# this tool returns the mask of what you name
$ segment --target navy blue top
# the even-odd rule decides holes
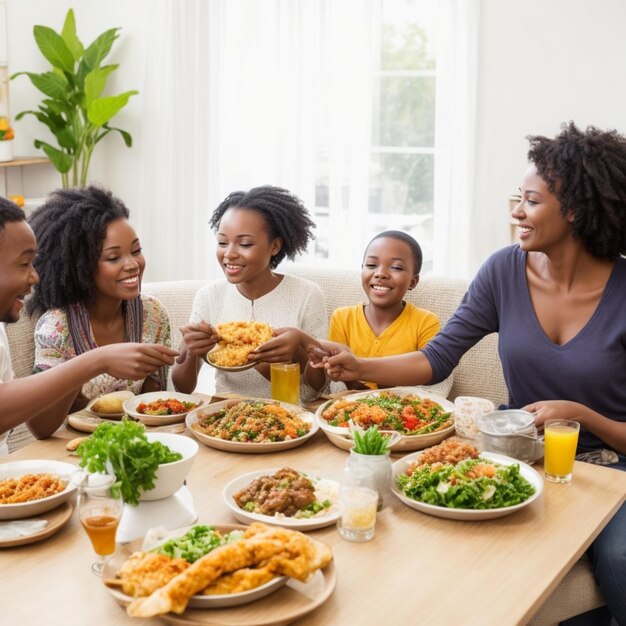
[[[459,307],[443,329],[423,350],[433,369],[433,383],[446,379],[465,352],[487,334],[499,331],[498,349],[509,394],[509,407],[518,408],[537,401],[552,400],[568,400],[578,402],[609,418],[626,422],[626,259],[621,258],[616,262],[596,310],[582,330],[564,345],[557,345],[548,338],[539,323],[531,302],[525,271],[526,255],[517,244],[496,252],[483,265],[470,285]],[[607,446],[597,437],[581,428],[579,450]]]

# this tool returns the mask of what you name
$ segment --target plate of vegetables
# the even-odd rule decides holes
[[[257,521],[301,531],[313,530],[334,524],[339,517],[338,504],[339,482],[312,470],[297,470],[290,467],[283,467],[246,473],[228,483],[223,490],[223,499],[237,520],[246,523]]]
[[[528,506],[542,494],[543,481],[539,474],[527,464],[507,456],[486,452],[470,451],[466,454],[458,454],[454,451],[445,451],[446,458],[426,457],[439,446],[411,454],[393,464],[392,493],[408,506],[421,512],[443,518],[468,521],[492,519],[508,515]],[[458,447],[469,449],[473,447],[459,442]]]
[[[184,422],[188,413],[202,405],[204,401],[197,396],[171,391],[161,391],[142,394],[129,399],[124,402],[124,411],[130,416],[148,426],[157,426]]]
[[[388,389],[355,393],[322,404],[316,411],[316,421],[333,444],[347,451],[354,445],[350,429],[350,422],[359,428],[366,430],[375,425],[380,431],[398,433],[400,437],[390,445],[391,452],[402,452],[420,450],[440,442],[454,433],[454,404],[444,398],[409,387],[397,387]]]

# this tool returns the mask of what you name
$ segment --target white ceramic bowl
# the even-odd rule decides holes
[[[160,500],[171,496],[181,488],[188,475],[199,447],[195,440],[187,436],[160,432],[150,432],[145,434],[149,441],[158,441],[165,445],[173,451],[181,453],[183,457],[180,461],[159,465],[156,472],[155,487],[142,493],[139,500],[144,501]]]
[[[26,474],[37,474],[46,473],[59,475],[67,484],[65,489],[60,493],[44,498],[23,503],[11,504],[0,504],[0,520],[9,520],[25,518],[49,511],[59,506],[68,500],[76,492],[76,487],[69,479],[72,473],[79,469],[74,465],[59,461],[43,460],[27,460],[4,463],[0,464],[0,480],[11,478],[18,478]]]
[[[192,410],[200,406],[205,403],[201,398],[191,395],[167,390],[165,391],[151,392],[132,397],[124,402],[124,411],[129,415],[146,425],[151,426],[165,425],[184,422],[189,411],[177,414],[160,416],[154,415],[148,415],[137,412],[137,406],[141,403],[148,403],[160,400],[176,399],[182,402],[190,402],[196,405]]]

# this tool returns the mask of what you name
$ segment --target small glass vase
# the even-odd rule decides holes
[[[389,495],[392,479],[392,465],[389,451],[381,455],[369,455],[358,453],[351,449],[349,463],[369,468],[373,472],[378,496],[378,503],[377,510],[381,510],[384,504],[384,499]]]

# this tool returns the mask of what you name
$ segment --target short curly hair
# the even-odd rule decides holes
[[[414,264],[414,274],[419,274],[421,271],[423,259],[423,255],[421,247],[415,238],[403,231],[391,230],[384,231],[376,235],[371,239],[366,248],[366,252],[370,245],[376,240],[382,238],[389,238],[401,241],[407,244],[410,248]]]
[[[315,225],[303,203],[299,198],[285,189],[267,185],[254,188],[246,192],[238,191],[229,194],[214,211],[209,222],[212,229],[217,230],[224,213],[231,208],[239,208],[253,210],[261,214],[265,220],[270,240],[281,237],[282,243],[280,251],[270,260],[270,266],[273,270],[286,258],[294,260],[297,254],[305,252],[308,244],[313,237],[312,229]]]
[[[13,202],[0,196],[0,236],[6,224],[13,222],[24,221],[26,218],[24,211],[17,205]]]
[[[27,304],[28,313],[42,313],[51,309],[62,308],[75,303],[90,304],[95,300],[96,291],[93,277],[98,265],[108,224],[118,219],[128,219],[129,212],[126,206],[108,190],[95,186],[85,188],[59,189],[52,193],[43,205],[36,209],[28,220],[38,242],[38,251],[33,264],[41,279]]]
[[[539,175],[547,182],[549,191],[555,194],[561,206],[562,215],[573,214],[572,233],[594,257],[606,260],[614,260],[626,253],[626,138],[615,130],[604,131],[591,125],[583,132],[571,121],[562,125],[562,131],[553,139],[542,136],[527,136],[530,143],[528,160],[536,166]]]

